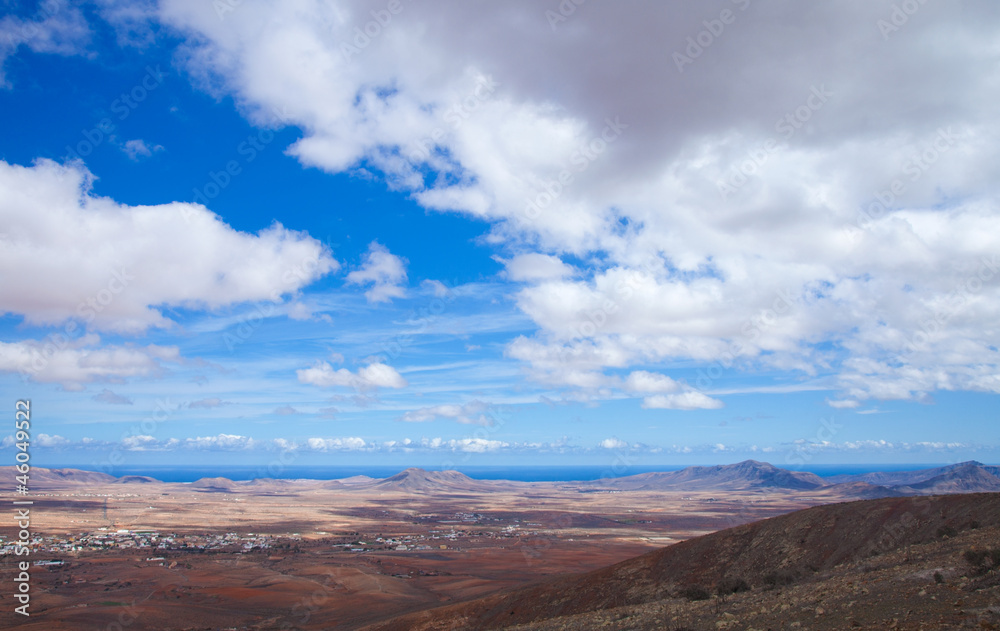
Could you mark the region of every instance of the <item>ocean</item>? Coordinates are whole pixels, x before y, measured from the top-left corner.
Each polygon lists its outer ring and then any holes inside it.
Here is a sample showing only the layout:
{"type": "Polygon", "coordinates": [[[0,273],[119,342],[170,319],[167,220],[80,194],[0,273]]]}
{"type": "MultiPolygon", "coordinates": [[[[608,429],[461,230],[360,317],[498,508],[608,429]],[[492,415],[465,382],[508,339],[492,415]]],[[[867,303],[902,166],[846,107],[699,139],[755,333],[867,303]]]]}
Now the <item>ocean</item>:
{"type": "MultiPolygon", "coordinates": [[[[237,481],[264,478],[329,480],[361,475],[377,478],[385,478],[396,474],[405,469],[406,465],[315,465],[286,466],[279,469],[270,469],[265,465],[200,465],[196,466],[152,465],[138,465],[118,466],[110,471],[85,465],[44,465],[50,468],[71,468],[102,471],[118,477],[129,475],[149,476],[164,482],[193,482],[201,478],[222,477],[237,481]]],[[[610,477],[618,477],[658,471],[676,471],[693,465],[634,465],[626,467],[613,467],[606,465],[573,465],[523,466],[459,466],[454,468],[474,479],[527,481],[587,481],[610,477]]],[[[819,464],[793,469],[799,471],[808,471],[820,476],[830,476],[844,474],[860,474],[879,471],[897,471],[916,470],[944,466],[940,464],[819,464]]],[[[440,467],[415,465],[428,470],[440,470],[440,467]]]]}

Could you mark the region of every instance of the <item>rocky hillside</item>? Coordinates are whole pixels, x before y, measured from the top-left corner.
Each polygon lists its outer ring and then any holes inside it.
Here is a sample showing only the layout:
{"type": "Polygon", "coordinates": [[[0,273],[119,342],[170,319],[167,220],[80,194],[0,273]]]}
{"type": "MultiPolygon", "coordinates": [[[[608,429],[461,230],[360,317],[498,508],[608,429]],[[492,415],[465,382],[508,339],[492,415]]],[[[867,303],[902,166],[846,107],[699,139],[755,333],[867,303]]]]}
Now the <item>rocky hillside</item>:
{"type": "MultiPolygon", "coordinates": [[[[820,506],[696,538],[594,572],[555,578],[477,600],[416,613],[372,627],[372,631],[468,629],[499,629],[582,615],[601,616],[600,612],[670,603],[680,606],[689,597],[707,596],[721,588],[760,594],[790,585],[812,584],[852,570],[856,575],[852,584],[864,590],[866,567],[885,567],[889,576],[907,576],[927,570],[908,566],[914,559],[905,552],[908,548],[939,564],[947,561],[949,581],[972,573],[961,556],[963,547],[1000,545],[1000,494],[969,494],[944,496],[889,498],[820,506]]],[[[995,584],[983,595],[983,603],[1000,595],[995,584]]],[[[842,626],[822,627],[843,629],[852,627],[841,619],[842,626]]],[[[858,602],[866,595],[852,588],[858,602]]],[[[524,627],[529,628],[585,628],[571,625],[562,627],[524,627]]],[[[965,605],[961,604],[948,607],[948,614],[965,605]]],[[[958,595],[955,601],[964,603],[969,597],[958,595]]],[[[780,606],[782,599],[766,596],[780,606]]],[[[916,584],[931,586],[926,579],[916,584]]]]}

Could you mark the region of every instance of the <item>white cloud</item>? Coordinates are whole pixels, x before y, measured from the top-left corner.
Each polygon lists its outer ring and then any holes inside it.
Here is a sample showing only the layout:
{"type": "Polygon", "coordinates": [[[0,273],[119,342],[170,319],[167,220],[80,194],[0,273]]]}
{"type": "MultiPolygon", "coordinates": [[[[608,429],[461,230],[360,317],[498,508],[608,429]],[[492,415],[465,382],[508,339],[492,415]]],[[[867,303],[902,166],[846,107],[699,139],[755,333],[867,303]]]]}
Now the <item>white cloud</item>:
{"type": "Polygon", "coordinates": [[[421,286],[431,292],[436,298],[442,298],[448,296],[451,291],[445,284],[440,281],[431,279],[422,281],[421,286]]]}
{"type": "Polygon", "coordinates": [[[853,400],[828,400],[827,403],[829,406],[838,409],[851,409],[859,407],[860,402],[853,400]]]}
{"type": "Polygon", "coordinates": [[[696,391],[687,391],[682,393],[663,395],[655,395],[644,398],[642,408],[653,409],[691,410],[702,409],[716,409],[724,407],[723,402],[696,391]]]}
{"type": "Polygon", "coordinates": [[[504,261],[507,277],[513,281],[530,281],[535,282],[544,280],[560,279],[577,274],[577,270],[571,266],[566,264],[558,257],[536,253],[517,255],[508,261],[504,261]]]}
{"type": "Polygon", "coordinates": [[[252,438],[239,435],[221,433],[214,436],[197,437],[184,439],[181,444],[186,448],[193,449],[236,451],[243,450],[251,450],[258,447],[259,443],[252,438]]]}
{"type": "Polygon", "coordinates": [[[59,435],[51,435],[44,433],[39,433],[34,438],[31,445],[38,447],[62,447],[67,446],[72,442],[67,439],[59,435]]]}
{"type": "Polygon", "coordinates": [[[275,415],[283,416],[287,416],[300,414],[300,412],[291,405],[287,405],[283,406],[280,406],[274,409],[271,413],[275,415]]]}
{"type": "Polygon", "coordinates": [[[79,8],[72,6],[64,1],[39,3],[36,14],[30,19],[23,19],[9,14],[0,19],[0,87],[10,87],[4,72],[6,59],[16,53],[19,46],[25,46],[34,52],[67,55],[83,54],[90,39],[90,30],[79,8]]]}
{"type": "Polygon", "coordinates": [[[360,369],[355,373],[345,368],[334,370],[328,362],[320,362],[313,367],[296,371],[298,380],[303,383],[324,387],[332,387],[337,386],[350,387],[363,392],[380,388],[390,388],[399,389],[407,386],[408,382],[391,366],[378,362],[370,364],[360,369]]]}
{"type": "MultiPolygon", "coordinates": [[[[593,261],[590,272],[570,278],[554,260],[517,295],[518,305],[538,324],[538,335],[514,340],[507,354],[527,363],[534,379],[596,392],[609,386],[605,370],[679,360],[722,362],[739,370],[833,371],[844,399],[916,399],[939,389],[1000,392],[995,348],[1000,347],[1000,272],[994,262],[1000,247],[1000,122],[994,114],[1000,83],[984,80],[995,69],[997,13],[985,2],[956,11],[951,3],[921,4],[920,15],[887,41],[875,24],[891,14],[889,2],[784,6],[779,13],[753,5],[698,58],[678,65],[676,55],[713,15],[703,5],[641,4],[624,11],[612,4],[592,4],[554,27],[529,0],[472,6],[455,1],[406,9],[356,56],[341,47],[382,6],[375,0],[334,5],[313,0],[290,4],[245,4],[221,21],[211,5],[195,0],[163,0],[162,18],[188,37],[186,61],[194,77],[215,92],[234,94],[254,121],[276,108],[304,134],[288,151],[305,164],[340,173],[363,164],[429,209],[460,212],[491,222],[490,243],[539,256],[593,261]],[[511,24],[518,24],[519,47],[509,47],[511,24]]],[[[370,300],[389,300],[398,284],[375,283],[370,300]]],[[[511,277],[527,279],[531,267],[517,263],[511,277]]]]}
{"type": "Polygon", "coordinates": [[[359,269],[349,273],[347,277],[348,283],[362,285],[372,284],[371,288],[365,291],[365,295],[370,303],[389,302],[393,298],[400,298],[405,297],[405,287],[401,285],[406,282],[407,277],[404,260],[390,253],[388,249],[374,240],[370,245],[363,264],[359,269]]]}
{"type": "Polygon", "coordinates": [[[0,342],[0,372],[15,372],[37,383],[57,383],[69,390],[80,390],[83,384],[94,382],[120,381],[127,378],[158,376],[163,372],[162,362],[181,362],[178,348],[153,345],[143,347],[113,345],[97,348],[100,338],[95,335],[88,335],[71,341],[59,334],[41,341],[27,340],[10,343],[0,342]]]}
{"type": "Polygon", "coordinates": [[[454,439],[446,440],[439,437],[432,439],[422,438],[419,445],[424,448],[435,450],[457,451],[469,453],[483,453],[496,451],[510,447],[510,443],[504,441],[481,438],[472,438],[454,439]]]}
{"type": "Polygon", "coordinates": [[[510,445],[503,441],[480,438],[466,438],[462,439],[448,441],[449,446],[455,450],[472,453],[482,453],[500,450],[510,445]]]}
{"type": "Polygon", "coordinates": [[[599,444],[600,447],[606,449],[624,449],[628,448],[628,443],[617,438],[612,437],[602,440],[599,444]]]}
{"type": "Polygon", "coordinates": [[[43,159],[31,168],[0,162],[0,269],[19,272],[3,275],[4,291],[0,296],[0,312],[22,315],[29,324],[57,325],[71,320],[83,322],[88,328],[134,333],[172,324],[158,309],[162,307],[215,308],[246,301],[279,300],[283,294],[295,292],[339,266],[320,242],[303,233],[287,230],[277,223],[255,235],[234,230],[202,206],[184,203],[130,207],[90,193],[93,176],[80,165],[61,165],[43,159]]]}
{"type": "Polygon", "coordinates": [[[132,161],[138,161],[140,157],[150,157],[156,152],[164,150],[163,146],[156,144],[151,146],[141,139],[133,139],[125,142],[121,149],[132,161]]]}
{"type": "Polygon", "coordinates": [[[315,451],[352,451],[363,450],[369,447],[367,443],[362,438],[356,437],[347,437],[345,438],[310,438],[305,442],[308,449],[315,451]]]}
{"type": "Polygon", "coordinates": [[[406,413],[400,418],[404,422],[423,422],[432,421],[439,418],[453,419],[459,423],[486,426],[494,425],[494,419],[486,413],[492,408],[491,404],[476,399],[462,405],[447,404],[420,408],[406,413]]]}
{"type": "Polygon", "coordinates": [[[630,392],[647,393],[662,393],[675,392],[682,386],[677,382],[667,376],[646,371],[634,371],[629,374],[624,383],[625,390],[630,392]]]}
{"type": "Polygon", "coordinates": [[[148,435],[132,435],[126,437],[121,440],[121,445],[126,449],[132,451],[145,451],[157,447],[157,441],[155,437],[148,435]]]}
{"type": "Polygon", "coordinates": [[[97,0],[96,4],[101,17],[114,28],[118,41],[121,45],[143,47],[152,43],[154,39],[153,25],[156,19],[156,0],[97,0]]]}
{"type": "Polygon", "coordinates": [[[311,306],[301,301],[297,301],[289,305],[286,312],[289,319],[299,321],[320,320],[332,325],[333,321],[329,315],[324,313],[316,314],[311,306]]]}
{"type": "Polygon", "coordinates": [[[117,394],[108,389],[104,388],[102,392],[91,398],[96,401],[110,404],[123,405],[133,405],[133,401],[126,397],[117,394]]]}

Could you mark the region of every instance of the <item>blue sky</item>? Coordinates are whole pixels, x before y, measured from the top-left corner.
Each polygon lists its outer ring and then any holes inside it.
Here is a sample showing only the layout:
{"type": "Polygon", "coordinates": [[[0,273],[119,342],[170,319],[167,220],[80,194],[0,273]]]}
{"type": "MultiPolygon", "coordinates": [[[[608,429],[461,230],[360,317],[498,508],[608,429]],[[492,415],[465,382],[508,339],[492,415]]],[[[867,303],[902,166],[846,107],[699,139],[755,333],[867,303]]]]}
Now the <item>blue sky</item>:
{"type": "Polygon", "coordinates": [[[0,244],[0,388],[7,400],[32,399],[35,464],[77,464],[103,468],[150,463],[418,464],[670,464],[734,462],[750,457],[793,468],[823,463],[1000,461],[997,413],[1000,388],[1000,239],[996,37],[1000,14],[988,3],[920,5],[901,15],[890,2],[797,4],[729,0],[683,7],[511,3],[303,2],[101,2],[6,2],[0,20],[0,244]]]}

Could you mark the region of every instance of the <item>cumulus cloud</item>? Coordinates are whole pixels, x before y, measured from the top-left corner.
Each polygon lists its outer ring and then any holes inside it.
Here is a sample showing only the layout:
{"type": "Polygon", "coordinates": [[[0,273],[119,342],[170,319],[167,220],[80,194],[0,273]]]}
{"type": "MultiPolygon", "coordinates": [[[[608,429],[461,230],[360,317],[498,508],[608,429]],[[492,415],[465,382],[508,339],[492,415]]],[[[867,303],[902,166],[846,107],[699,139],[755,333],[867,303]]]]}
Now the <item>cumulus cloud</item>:
{"type": "Polygon", "coordinates": [[[691,390],[682,393],[662,395],[655,395],[644,398],[642,404],[642,408],[653,409],[689,410],[704,409],[716,409],[724,407],[724,402],[710,397],[700,392],[691,390]]]}
{"type": "Polygon", "coordinates": [[[602,440],[599,444],[600,447],[606,449],[624,449],[629,447],[628,443],[617,438],[612,437],[602,440]]]}
{"type": "Polygon", "coordinates": [[[157,447],[157,440],[155,437],[148,435],[132,435],[124,437],[120,442],[125,449],[132,451],[144,451],[154,449],[157,447]]]}
{"type": "Polygon", "coordinates": [[[404,260],[390,253],[386,247],[373,241],[370,245],[362,266],[358,269],[349,273],[347,277],[347,283],[372,286],[364,293],[370,303],[390,302],[392,298],[401,298],[405,296],[405,288],[402,284],[406,282],[407,278],[404,260]]]}
{"type": "Polygon", "coordinates": [[[345,368],[334,370],[328,362],[319,362],[314,367],[296,370],[298,380],[302,383],[309,384],[321,387],[332,387],[337,386],[353,388],[363,392],[380,388],[392,388],[397,389],[405,387],[409,384],[393,367],[383,363],[376,362],[363,367],[356,372],[352,372],[345,368]]]}
{"type": "Polygon", "coordinates": [[[149,377],[163,374],[163,362],[176,363],[181,360],[178,348],[153,345],[143,347],[127,345],[123,346],[112,345],[99,347],[100,338],[95,335],[87,335],[72,341],[59,335],[42,341],[26,340],[10,343],[0,341],[0,372],[20,373],[23,377],[39,383],[56,383],[68,390],[80,390],[86,382],[119,381],[128,378],[149,377]]]}
{"type": "Polygon", "coordinates": [[[64,447],[70,445],[72,442],[60,435],[52,435],[44,433],[39,433],[34,438],[32,442],[33,445],[39,447],[64,447]]]}
{"type": "Polygon", "coordinates": [[[29,168],[0,161],[0,268],[19,272],[2,276],[5,290],[0,297],[0,312],[21,315],[29,324],[56,325],[72,320],[92,329],[131,333],[172,325],[159,309],[165,307],[216,308],[245,301],[278,300],[284,294],[293,293],[339,266],[318,240],[275,224],[254,235],[234,230],[201,205],[184,203],[130,207],[90,193],[93,176],[83,166],[42,160],[29,168]],[[32,265],[21,264],[30,258],[32,265]]]}
{"type": "Polygon", "coordinates": [[[428,422],[439,418],[452,419],[459,423],[486,426],[494,425],[494,419],[486,413],[492,408],[491,404],[476,399],[462,405],[447,404],[420,408],[405,413],[400,420],[407,422],[428,422]]]}
{"type": "Polygon", "coordinates": [[[132,161],[138,161],[140,157],[150,157],[156,152],[164,150],[163,146],[157,144],[149,145],[142,139],[133,139],[125,142],[121,149],[132,161]]]}
{"type": "Polygon", "coordinates": [[[327,451],[353,451],[362,450],[369,446],[362,438],[356,437],[348,437],[346,438],[309,438],[306,442],[306,446],[309,450],[326,452],[327,451]]]}
{"type": "Polygon", "coordinates": [[[509,260],[504,262],[507,276],[511,281],[537,281],[563,278],[574,275],[577,271],[571,266],[566,264],[560,259],[554,256],[536,253],[529,253],[516,256],[509,260]]]}
{"type": "Polygon", "coordinates": [[[646,393],[661,393],[674,392],[681,388],[680,384],[667,376],[640,370],[631,372],[626,379],[624,383],[624,389],[629,392],[646,393]]]}
{"type": "Polygon", "coordinates": [[[126,397],[117,394],[110,390],[105,388],[98,394],[93,397],[93,400],[104,403],[120,405],[132,405],[133,401],[126,397]]]}
{"type": "Polygon", "coordinates": [[[191,449],[232,451],[251,450],[260,446],[260,444],[252,438],[239,435],[221,433],[214,436],[187,438],[180,443],[183,447],[191,449]]]}
{"type": "Polygon", "coordinates": [[[423,438],[419,443],[420,446],[426,448],[434,450],[442,450],[457,451],[469,453],[483,453],[497,451],[512,446],[508,442],[483,438],[474,438],[452,439],[446,440],[439,437],[432,439],[423,438]]]}
{"type": "MultiPolygon", "coordinates": [[[[342,47],[381,5],[376,1],[245,5],[222,21],[210,5],[196,0],[163,0],[160,18],[187,36],[187,69],[205,86],[235,95],[253,120],[276,107],[304,134],[288,151],[304,164],[340,173],[364,164],[429,209],[463,213],[491,222],[490,241],[522,252],[530,246],[548,271],[534,275],[518,260],[509,272],[527,283],[516,299],[540,329],[536,335],[514,340],[508,354],[527,363],[533,378],[593,391],[608,387],[607,370],[683,359],[735,368],[834,372],[845,399],[916,399],[938,389],[1000,392],[995,348],[1000,347],[1000,273],[996,260],[1000,247],[1000,124],[994,114],[1000,83],[984,80],[995,69],[997,10],[990,3],[927,4],[897,33],[878,29],[894,10],[890,0],[850,4],[691,4],[589,5],[565,23],[550,23],[530,0],[474,6],[455,1],[410,7],[358,55],[342,47]],[[725,6],[738,20],[696,58],[685,58],[684,49],[725,6]],[[588,273],[570,277],[550,256],[597,260],[588,273]],[[517,24],[519,47],[509,47],[511,24],[517,24]]],[[[372,278],[371,300],[389,300],[397,285],[372,278]]]]}

